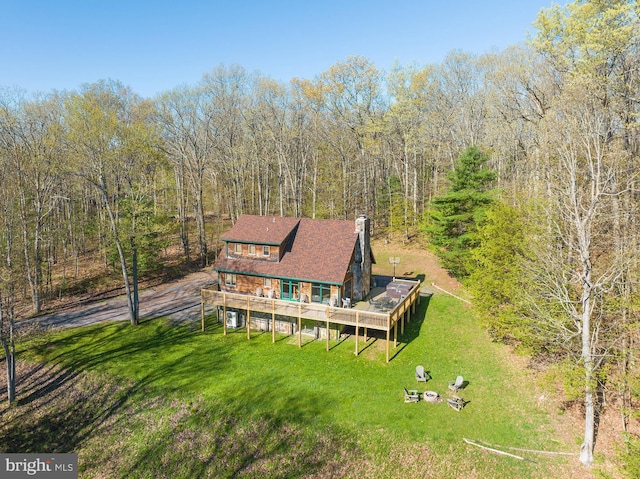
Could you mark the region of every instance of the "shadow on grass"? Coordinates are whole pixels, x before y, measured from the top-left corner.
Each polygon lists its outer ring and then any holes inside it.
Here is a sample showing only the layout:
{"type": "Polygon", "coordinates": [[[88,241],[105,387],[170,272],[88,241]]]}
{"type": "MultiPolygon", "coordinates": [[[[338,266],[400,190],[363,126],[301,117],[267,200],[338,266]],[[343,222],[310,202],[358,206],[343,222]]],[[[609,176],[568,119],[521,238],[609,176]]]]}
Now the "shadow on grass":
{"type": "MultiPolygon", "coordinates": [[[[425,320],[431,296],[421,297],[420,304],[416,304],[415,312],[411,314],[410,320],[404,322],[404,330],[402,334],[400,332],[401,324],[397,323],[398,331],[397,340],[399,344],[388,357],[390,362],[399,355],[405,348],[410,343],[418,338],[423,324],[425,320]]],[[[361,354],[379,341],[386,341],[386,331],[371,329],[367,329],[367,341],[361,340],[365,344],[358,349],[361,354]]],[[[348,340],[355,343],[355,327],[351,326],[346,326],[343,331],[341,339],[330,348],[330,350],[335,348],[348,340]]],[[[392,328],[390,335],[390,342],[394,342],[394,333],[392,328]]],[[[360,328],[361,339],[362,337],[362,328],[360,328]]]]}
{"type": "MultiPolygon", "coordinates": [[[[38,339],[33,345],[46,360],[46,364],[32,364],[20,373],[17,386],[19,395],[15,407],[1,411],[0,416],[11,417],[5,424],[0,442],[10,452],[72,452],[105,421],[112,417],[125,404],[163,375],[169,373],[173,365],[167,364],[159,368],[147,367],[147,374],[137,381],[121,381],[88,383],[84,370],[109,370],[109,363],[127,360],[136,355],[149,350],[169,347],[187,339],[184,328],[176,328],[174,332],[167,329],[160,329],[143,339],[133,340],[137,333],[124,324],[113,325],[106,324],[87,328],[76,328],[46,343],[47,336],[38,339]],[[121,340],[128,333],[131,340],[121,340]]],[[[142,323],[138,328],[152,327],[142,323]]]]}
{"type": "Polygon", "coordinates": [[[364,342],[364,346],[360,346],[359,349],[359,353],[362,353],[368,349],[378,341],[378,339],[376,338],[368,337],[367,341],[362,341],[364,342]]]}
{"type": "Polygon", "coordinates": [[[407,347],[407,343],[400,343],[397,348],[393,349],[391,353],[390,352],[389,360],[390,362],[394,360],[397,356],[399,356],[402,351],[407,347]]]}
{"type": "Polygon", "coordinates": [[[351,334],[347,333],[342,333],[337,341],[333,340],[332,344],[330,343],[329,351],[333,350],[333,349],[337,348],[347,341],[347,340],[351,338],[351,334]]]}
{"type": "Polygon", "coordinates": [[[352,454],[357,446],[347,444],[338,428],[327,427],[321,434],[314,424],[324,408],[338,408],[337,399],[296,388],[278,372],[249,381],[238,370],[241,366],[229,356],[235,341],[224,341],[206,334],[192,332],[186,327],[167,327],[157,320],[148,320],[135,327],[123,324],[108,324],[66,331],[34,345],[47,363],[25,365],[20,372],[19,399],[17,406],[0,408],[0,449],[7,452],[78,452],[97,444],[91,454],[81,454],[81,469],[95,475],[116,456],[116,477],[301,477],[322,469],[341,470],[343,459],[352,454]],[[211,381],[212,374],[225,384],[216,388],[213,399],[184,402],[203,380],[211,381]],[[210,337],[205,347],[197,335],[210,337]]]}
{"type": "Polygon", "coordinates": [[[21,384],[27,384],[29,389],[25,397],[20,399],[15,406],[1,409],[2,423],[0,430],[0,442],[3,451],[15,453],[31,453],[54,452],[64,453],[77,451],[83,441],[92,436],[97,428],[119,410],[126,400],[126,395],[119,391],[117,386],[104,382],[95,382],[82,373],[44,365],[31,364],[27,366],[21,365],[21,384]]]}
{"type": "MultiPolygon", "coordinates": [[[[243,477],[306,477],[320,470],[344,468],[347,454],[357,453],[355,445],[344,447],[346,436],[328,428],[321,436],[313,432],[307,425],[318,412],[320,397],[285,394],[278,403],[282,405],[267,413],[256,414],[247,400],[246,390],[230,394],[222,401],[197,405],[187,418],[176,412],[170,417],[173,426],[164,428],[153,435],[152,440],[141,441],[134,460],[121,471],[123,477],[138,476],[142,471],[149,477],[222,477],[234,478],[243,477]]],[[[269,383],[251,390],[251,401],[272,403],[275,392],[283,388],[278,378],[273,378],[269,383]]],[[[322,477],[343,477],[344,469],[342,474],[322,477]]]]}

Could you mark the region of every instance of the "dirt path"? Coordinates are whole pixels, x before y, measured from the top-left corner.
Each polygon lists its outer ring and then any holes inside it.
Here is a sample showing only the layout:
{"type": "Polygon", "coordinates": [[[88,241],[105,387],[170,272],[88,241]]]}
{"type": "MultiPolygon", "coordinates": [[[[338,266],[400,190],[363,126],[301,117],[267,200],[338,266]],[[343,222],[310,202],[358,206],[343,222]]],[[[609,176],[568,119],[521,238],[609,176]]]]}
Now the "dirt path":
{"type": "MultiPolygon", "coordinates": [[[[190,274],[181,279],[144,290],[140,294],[140,320],[163,316],[167,316],[176,321],[195,320],[200,319],[200,288],[206,283],[215,279],[215,273],[208,271],[200,271],[190,274]]],[[[129,321],[128,303],[123,295],[115,298],[90,304],[70,308],[63,311],[37,317],[23,322],[24,325],[37,324],[42,328],[59,327],[72,327],[89,325],[105,321],[129,321]]]]}

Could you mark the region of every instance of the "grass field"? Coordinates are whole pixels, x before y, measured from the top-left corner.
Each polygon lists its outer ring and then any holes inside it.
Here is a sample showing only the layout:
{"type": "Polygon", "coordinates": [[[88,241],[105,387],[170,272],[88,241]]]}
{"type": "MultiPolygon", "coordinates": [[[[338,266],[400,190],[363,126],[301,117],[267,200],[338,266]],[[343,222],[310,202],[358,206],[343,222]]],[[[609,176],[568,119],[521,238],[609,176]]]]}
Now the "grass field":
{"type": "Polygon", "coordinates": [[[81,477],[293,477],[395,478],[410,475],[444,478],[482,478],[563,477],[567,459],[519,453],[536,463],[490,453],[464,443],[463,438],[528,449],[558,450],[577,447],[558,442],[547,412],[536,405],[534,384],[505,347],[491,342],[462,301],[437,293],[429,300],[423,300],[393,352],[391,363],[385,363],[384,340],[370,338],[359,356],[354,355],[354,338],[331,342],[327,353],[324,340],[306,342],[298,349],[297,337],[279,336],[273,345],[270,333],[254,334],[249,342],[243,329],[224,336],[214,318],[208,318],[206,332],[200,332],[196,324],[171,325],[164,319],[145,321],[139,326],[109,324],[52,333],[26,344],[19,358],[31,361],[17,407],[1,410],[3,419],[0,437],[2,449],[14,452],[79,452],[81,477]],[[470,384],[460,393],[469,403],[458,413],[443,403],[404,404],[403,387],[437,391],[447,398],[447,382],[461,374],[470,384]],[[414,371],[417,364],[423,364],[433,378],[427,383],[415,383],[414,371]]]}

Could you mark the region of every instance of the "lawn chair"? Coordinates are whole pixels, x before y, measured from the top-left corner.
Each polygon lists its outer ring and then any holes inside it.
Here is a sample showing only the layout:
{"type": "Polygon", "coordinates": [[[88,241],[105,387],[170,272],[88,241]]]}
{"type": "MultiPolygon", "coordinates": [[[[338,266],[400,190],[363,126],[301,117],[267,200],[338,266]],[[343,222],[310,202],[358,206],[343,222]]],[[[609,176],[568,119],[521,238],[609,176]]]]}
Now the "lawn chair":
{"type": "Polygon", "coordinates": [[[415,376],[417,381],[420,382],[426,382],[429,378],[430,380],[429,374],[425,371],[423,366],[420,365],[416,367],[415,376]]]}
{"type": "Polygon", "coordinates": [[[464,380],[462,376],[458,376],[455,381],[453,380],[449,381],[448,386],[449,389],[455,392],[459,391],[461,389],[464,387],[464,380]]]}
{"type": "Polygon", "coordinates": [[[404,398],[404,402],[407,403],[414,402],[418,402],[419,400],[419,395],[417,390],[408,390],[405,386],[404,391],[405,393],[404,398]]]}
{"type": "Polygon", "coordinates": [[[452,408],[457,411],[461,411],[464,407],[466,403],[464,399],[460,397],[454,395],[452,399],[447,399],[447,404],[452,408]]]}

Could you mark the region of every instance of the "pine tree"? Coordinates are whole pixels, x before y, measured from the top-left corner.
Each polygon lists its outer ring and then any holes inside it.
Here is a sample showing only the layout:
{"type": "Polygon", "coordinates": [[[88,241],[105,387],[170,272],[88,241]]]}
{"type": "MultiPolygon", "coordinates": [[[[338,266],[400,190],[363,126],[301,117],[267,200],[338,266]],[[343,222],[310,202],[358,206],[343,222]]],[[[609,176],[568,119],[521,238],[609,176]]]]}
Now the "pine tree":
{"type": "Polygon", "coordinates": [[[496,176],[495,172],[483,166],[490,158],[476,147],[471,145],[462,153],[454,169],[447,175],[450,185],[449,189],[444,195],[434,198],[427,219],[425,229],[445,268],[458,278],[464,278],[470,274],[470,252],[477,243],[477,226],[484,216],[486,209],[493,203],[493,190],[489,187],[496,176]]]}

